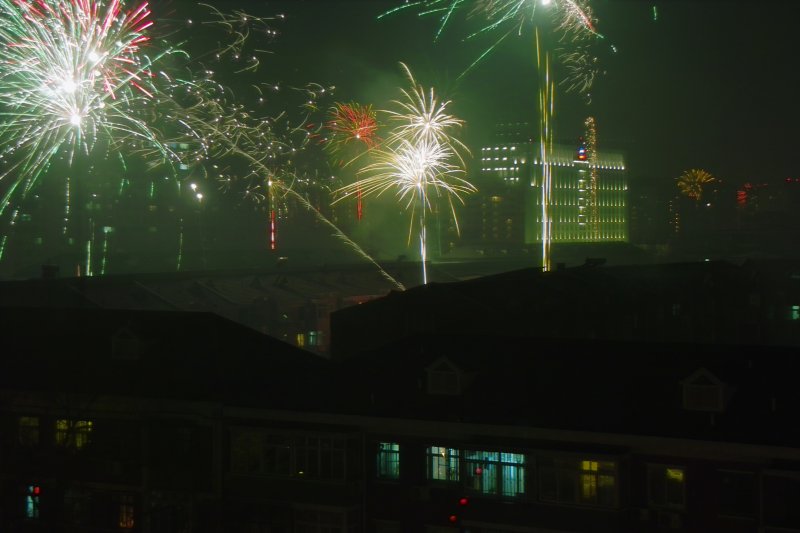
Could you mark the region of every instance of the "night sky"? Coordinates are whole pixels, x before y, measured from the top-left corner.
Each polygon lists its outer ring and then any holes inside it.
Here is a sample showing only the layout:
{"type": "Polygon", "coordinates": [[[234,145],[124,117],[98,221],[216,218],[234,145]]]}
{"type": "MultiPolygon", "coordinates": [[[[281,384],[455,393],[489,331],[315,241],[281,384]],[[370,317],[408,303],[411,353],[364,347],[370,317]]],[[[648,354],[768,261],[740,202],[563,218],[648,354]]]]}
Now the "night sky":
{"type": "MultiPolygon", "coordinates": [[[[675,179],[685,168],[705,168],[732,186],[747,181],[775,181],[800,174],[794,160],[795,126],[799,117],[793,82],[798,65],[793,34],[800,9],[798,2],[678,1],[656,3],[630,0],[597,0],[592,3],[599,21],[598,28],[618,50],[602,47],[600,56],[608,73],[597,82],[589,106],[577,95],[559,91],[555,137],[571,143],[581,132],[583,118],[592,113],[598,120],[599,147],[626,151],[632,180],[671,191],[675,179]],[[653,21],[653,5],[657,5],[658,19],[653,21]]],[[[467,120],[466,140],[476,149],[489,139],[495,122],[536,120],[536,79],[532,31],[508,39],[458,84],[455,78],[494,40],[490,37],[464,43],[463,38],[475,23],[456,18],[438,43],[433,41],[437,23],[435,16],[420,18],[412,9],[378,21],[375,17],[400,3],[382,0],[295,0],[288,2],[243,2],[242,9],[265,14],[282,12],[287,15],[280,38],[270,48],[276,52],[265,60],[261,75],[275,80],[309,81],[337,85],[337,100],[371,103],[379,109],[397,95],[397,87],[404,84],[396,62],[406,61],[424,85],[432,85],[453,100],[452,111],[467,120]]],[[[232,9],[233,3],[218,1],[221,9],[232,9]]]]}

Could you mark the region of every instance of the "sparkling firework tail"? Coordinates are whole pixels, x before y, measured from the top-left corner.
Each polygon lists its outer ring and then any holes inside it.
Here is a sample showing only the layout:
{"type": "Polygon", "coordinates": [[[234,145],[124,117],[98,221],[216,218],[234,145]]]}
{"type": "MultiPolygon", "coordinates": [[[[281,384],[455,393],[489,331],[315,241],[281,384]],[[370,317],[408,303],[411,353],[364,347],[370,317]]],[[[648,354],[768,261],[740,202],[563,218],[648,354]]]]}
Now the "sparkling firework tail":
{"type": "Polygon", "coordinates": [[[540,75],[539,104],[539,119],[540,160],[542,169],[541,182],[541,202],[542,210],[541,214],[542,234],[542,267],[543,271],[551,270],[552,261],[551,256],[552,225],[550,204],[551,206],[552,171],[549,157],[552,152],[553,133],[551,127],[551,123],[554,113],[554,97],[555,87],[550,78],[549,53],[542,53],[537,30],[536,35],[536,46],[537,68],[540,75]]]}

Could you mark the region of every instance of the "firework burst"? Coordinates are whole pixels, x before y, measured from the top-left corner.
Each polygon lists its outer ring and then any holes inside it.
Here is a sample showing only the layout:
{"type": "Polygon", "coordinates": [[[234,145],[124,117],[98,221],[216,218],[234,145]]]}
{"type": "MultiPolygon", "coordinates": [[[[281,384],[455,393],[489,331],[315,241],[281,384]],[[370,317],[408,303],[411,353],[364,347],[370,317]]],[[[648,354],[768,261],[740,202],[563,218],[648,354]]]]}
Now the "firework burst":
{"type": "Polygon", "coordinates": [[[468,20],[478,21],[478,29],[468,34],[466,39],[471,40],[487,34],[496,35],[495,39],[459,77],[463,77],[483,61],[508,37],[521,34],[526,26],[548,27],[556,34],[559,41],[571,43],[575,49],[565,50],[559,57],[566,67],[564,83],[569,90],[584,93],[590,90],[597,76],[595,46],[605,37],[597,31],[595,16],[587,0],[418,0],[406,3],[382,14],[380,18],[408,9],[417,9],[420,15],[434,15],[440,17],[435,39],[438,39],[457,14],[464,12],[468,20]]]}
{"type": "MultiPolygon", "coordinates": [[[[108,148],[117,149],[126,143],[151,145],[163,156],[173,155],[145,119],[142,109],[159,94],[155,64],[174,50],[145,54],[143,49],[150,39],[146,32],[152,24],[147,2],[126,10],[120,0],[111,0],[106,4],[89,0],[0,0],[0,14],[5,22],[0,28],[0,136],[6,147],[5,151],[22,153],[15,168],[18,183],[25,179],[27,190],[56,154],[66,153],[70,162],[78,151],[89,154],[100,141],[108,148]]],[[[8,194],[1,208],[7,204],[8,194]]]]}
{"type": "Polygon", "coordinates": [[[684,172],[680,177],[676,179],[678,189],[689,198],[699,202],[702,197],[703,190],[705,186],[717,180],[707,171],[700,169],[692,169],[684,172]]]}
{"type": "Polygon", "coordinates": [[[360,144],[369,149],[374,148],[380,141],[377,135],[379,125],[378,124],[376,114],[371,105],[363,106],[357,103],[336,103],[330,113],[329,121],[324,125],[330,136],[327,140],[328,146],[336,152],[351,144],[360,144]]]}
{"type": "Polygon", "coordinates": [[[406,76],[411,89],[400,89],[403,98],[392,102],[397,108],[384,111],[395,125],[389,138],[389,144],[404,140],[413,143],[433,142],[446,146],[463,162],[462,153],[468,154],[469,150],[463,143],[454,136],[454,130],[460,129],[465,122],[447,113],[447,108],[451,101],[440,101],[437,96],[433,87],[426,90],[422,85],[417,82],[407,65],[400,63],[401,68],[406,76]]]}
{"type": "Polygon", "coordinates": [[[410,214],[409,237],[410,243],[416,223],[418,227],[423,283],[427,283],[427,236],[426,213],[434,210],[438,200],[445,198],[458,228],[454,200],[463,202],[461,195],[475,192],[475,187],[464,178],[464,161],[458,149],[468,153],[466,146],[453,136],[452,130],[463,126],[463,121],[445,113],[449,101],[439,102],[432,87],[428,90],[416,82],[408,66],[400,63],[411,86],[411,90],[401,89],[402,99],[393,101],[396,108],[384,111],[395,125],[384,144],[374,151],[375,162],[362,168],[357,174],[367,176],[336,191],[342,195],[336,201],[352,196],[379,196],[389,190],[394,190],[398,201],[410,214]]]}

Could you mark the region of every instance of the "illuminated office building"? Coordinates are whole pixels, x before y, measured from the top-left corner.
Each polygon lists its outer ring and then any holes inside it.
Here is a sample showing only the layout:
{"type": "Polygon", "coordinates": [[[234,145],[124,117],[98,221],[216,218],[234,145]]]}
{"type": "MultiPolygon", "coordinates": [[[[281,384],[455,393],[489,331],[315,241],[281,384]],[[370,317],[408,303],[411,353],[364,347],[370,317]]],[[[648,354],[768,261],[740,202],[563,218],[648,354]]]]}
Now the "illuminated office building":
{"type": "MultiPolygon", "coordinates": [[[[552,224],[552,243],[628,241],[627,197],[628,193],[624,159],[621,153],[601,150],[590,158],[583,140],[572,145],[556,144],[551,148],[547,163],[551,166],[552,186],[550,209],[552,224]]],[[[481,200],[481,237],[484,242],[514,241],[526,244],[540,243],[542,239],[542,164],[540,144],[533,142],[505,142],[481,148],[481,173],[479,188],[483,193],[481,200]]]]}

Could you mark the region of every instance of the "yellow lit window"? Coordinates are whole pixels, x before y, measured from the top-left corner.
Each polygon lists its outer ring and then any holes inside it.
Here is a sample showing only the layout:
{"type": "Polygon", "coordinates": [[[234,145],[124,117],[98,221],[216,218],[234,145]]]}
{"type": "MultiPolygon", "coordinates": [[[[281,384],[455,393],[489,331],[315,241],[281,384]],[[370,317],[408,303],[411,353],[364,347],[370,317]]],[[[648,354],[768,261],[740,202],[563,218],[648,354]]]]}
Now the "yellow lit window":
{"type": "Polygon", "coordinates": [[[682,483],[684,479],[684,473],[682,469],[674,468],[666,468],[666,476],[668,480],[676,482],[682,483]]]}
{"type": "Polygon", "coordinates": [[[66,446],[70,446],[76,449],[80,449],[89,444],[93,427],[93,422],[88,420],[80,420],[58,419],[56,423],[55,440],[57,445],[66,446]]]}

